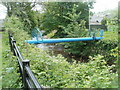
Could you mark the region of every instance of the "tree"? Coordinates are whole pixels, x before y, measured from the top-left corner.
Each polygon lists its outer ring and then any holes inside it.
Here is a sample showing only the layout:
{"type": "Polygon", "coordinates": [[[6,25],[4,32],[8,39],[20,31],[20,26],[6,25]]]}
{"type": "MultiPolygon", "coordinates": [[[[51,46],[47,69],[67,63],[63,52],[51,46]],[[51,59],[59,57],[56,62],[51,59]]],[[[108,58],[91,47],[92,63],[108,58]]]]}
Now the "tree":
{"type": "MultiPolygon", "coordinates": [[[[77,9],[76,11],[77,6],[74,4],[74,8],[73,6],[71,13],[67,13],[67,16],[63,16],[65,19],[70,21],[70,23],[66,26],[61,26],[59,27],[63,28],[64,32],[65,33],[67,38],[77,38],[85,36],[84,37],[87,35],[87,31],[85,25],[86,21],[85,23],[85,20],[82,20],[78,21],[79,17],[81,16],[81,12],[78,12],[78,14],[76,14],[77,9]]],[[[84,51],[83,45],[87,44],[83,42],[78,42],[80,43],[76,42],[70,42],[68,43],[63,43],[63,44],[66,49],[65,48],[66,52],[68,52],[70,54],[77,56],[78,56],[82,53],[79,52],[82,51],[80,52],[84,51]]]]}
{"type": "MultiPolygon", "coordinates": [[[[46,3],[43,3],[44,10],[42,22],[42,26],[41,28],[45,30],[48,33],[54,30],[57,30],[57,32],[54,37],[61,38],[71,38],[72,36],[72,38],[76,37],[74,38],[81,37],[85,37],[87,34],[86,28],[88,25],[89,9],[92,8],[93,2],[50,2],[46,3]]],[[[87,44],[86,42],[82,42],[78,43],[79,42],[71,42],[73,43],[68,42],[70,43],[63,43],[64,46],[66,51],[71,54],[77,56],[82,56],[80,57],[84,56],[88,58],[87,55],[88,57],[88,52],[85,52],[85,47],[83,47],[87,44]]]]}
{"type": "Polygon", "coordinates": [[[76,13],[77,15],[80,11],[81,13],[81,14],[77,20],[77,22],[82,21],[80,20],[85,20],[86,22],[86,26],[88,26],[88,18],[89,14],[88,11],[89,13],[89,8],[93,8],[92,7],[93,2],[88,2],[90,3],[86,2],[46,2],[48,3],[43,3],[44,11],[44,13],[42,21],[42,25],[41,29],[42,27],[45,31],[46,30],[47,33],[51,32],[53,30],[57,30],[57,32],[55,36],[56,37],[66,37],[66,35],[64,31],[60,26],[59,28],[60,24],[62,26],[68,26],[66,25],[70,24],[70,20],[64,18],[63,16],[68,16],[67,13],[71,13],[72,12],[72,8],[73,8],[75,4],[76,6],[76,13]]]}
{"type": "Polygon", "coordinates": [[[8,12],[7,13],[7,14],[10,18],[12,15],[16,16],[21,19],[22,22],[24,22],[24,29],[30,33],[32,29],[33,28],[40,25],[37,24],[39,24],[38,20],[39,22],[38,18],[39,16],[38,15],[39,13],[35,11],[32,10],[33,6],[34,8],[36,4],[36,2],[32,3],[33,2],[3,2],[3,5],[6,6],[8,12]]]}
{"type": "Polygon", "coordinates": [[[76,7],[77,9],[77,5],[74,4],[74,8],[73,6],[72,10],[70,14],[68,11],[67,16],[63,16],[65,19],[70,21],[70,23],[66,26],[58,26],[62,28],[63,28],[64,32],[66,35],[66,37],[70,37],[68,38],[73,37],[73,38],[76,37],[82,37],[87,35],[85,24],[86,23],[85,20],[82,20],[78,21],[79,17],[81,16],[81,12],[80,11],[77,15],[76,11],[77,13],[76,7]]]}
{"type": "Polygon", "coordinates": [[[106,30],[108,30],[117,31],[118,29],[118,11],[116,7],[115,9],[109,10],[107,10],[102,12],[100,12],[104,14],[105,12],[106,15],[101,22],[102,25],[105,26],[106,30]]]}
{"type": "Polygon", "coordinates": [[[108,18],[106,17],[104,17],[101,22],[101,23],[105,28],[106,31],[107,29],[107,24],[108,18]]]}

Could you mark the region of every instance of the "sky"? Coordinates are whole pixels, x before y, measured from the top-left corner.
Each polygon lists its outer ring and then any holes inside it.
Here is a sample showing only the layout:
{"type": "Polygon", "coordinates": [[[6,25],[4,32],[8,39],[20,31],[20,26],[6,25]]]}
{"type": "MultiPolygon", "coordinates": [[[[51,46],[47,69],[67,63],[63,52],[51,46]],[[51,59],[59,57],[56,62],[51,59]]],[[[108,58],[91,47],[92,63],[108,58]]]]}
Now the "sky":
{"type": "MultiPolygon", "coordinates": [[[[109,9],[113,9],[117,7],[118,5],[118,1],[120,1],[120,0],[96,0],[96,2],[93,7],[95,8],[90,11],[95,12],[97,13],[98,12],[104,11],[109,9]]],[[[4,6],[0,4],[0,19],[4,19],[6,15],[6,10],[7,10],[4,6]]]]}
{"type": "Polygon", "coordinates": [[[5,6],[4,8],[4,6],[0,4],[0,19],[4,19],[6,16],[6,14],[7,10],[5,6]]]}
{"type": "Polygon", "coordinates": [[[90,11],[97,12],[95,13],[103,11],[110,9],[113,9],[118,7],[118,3],[120,0],[96,0],[96,3],[93,5],[94,9],[90,11]]]}

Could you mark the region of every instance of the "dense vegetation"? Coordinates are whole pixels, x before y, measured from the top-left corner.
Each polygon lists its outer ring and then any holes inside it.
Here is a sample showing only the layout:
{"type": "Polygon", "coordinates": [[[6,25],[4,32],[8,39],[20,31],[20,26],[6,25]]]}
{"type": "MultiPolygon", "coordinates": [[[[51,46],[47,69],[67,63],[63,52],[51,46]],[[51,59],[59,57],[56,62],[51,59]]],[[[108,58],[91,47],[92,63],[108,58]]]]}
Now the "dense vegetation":
{"type": "MultiPolygon", "coordinates": [[[[51,37],[58,38],[63,37],[67,38],[76,37],[84,37],[88,36],[88,11],[91,7],[92,9],[93,2],[87,3],[88,2],[82,3],[83,2],[77,3],[62,3],[54,2],[52,3],[45,3],[43,4],[44,10],[43,8],[44,12],[41,16],[41,22],[40,29],[44,30],[47,33],[52,33],[52,31],[56,30],[57,32],[51,37]]],[[[109,29],[107,30],[112,32],[105,32],[105,39],[101,41],[97,42],[93,41],[89,42],[83,42],[77,43],[79,42],[66,43],[62,43],[62,44],[64,47],[66,52],[70,54],[72,56],[79,58],[80,61],[88,61],[88,57],[90,56],[94,56],[95,55],[100,54],[105,56],[105,60],[109,61],[111,61],[107,63],[112,63],[111,60],[112,56],[110,56],[110,50],[117,47],[118,39],[117,32],[118,28],[116,18],[117,20],[117,9],[115,10],[109,11],[109,13],[114,13],[110,15],[112,16],[111,20],[110,18],[106,18],[104,25],[109,29]],[[111,39],[111,35],[113,36],[112,41],[111,39]],[[109,40],[107,40],[108,39],[109,37],[109,40]],[[106,39],[107,41],[106,43],[106,39]],[[109,34],[110,33],[112,34],[109,34]],[[108,47],[109,46],[111,47],[108,47]]],[[[98,30],[97,32],[99,32],[98,30]]],[[[104,22],[104,19],[103,20],[104,22]]]]}
{"type": "Polygon", "coordinates": [[[7,14],[9,17],[13,15],[19,17],[20,19],[20,21],[21,19],[24,24],[25,31],[26,29],[28,33],[29,32],[30,33],[32,28],[33,28],[40,25],[39,20],[40,22],[39,18],[40,20],[39,14],[40,16],[39,12],[33,11],[32,8],[34,8],[36,4],[34,1],[34,3],[30,2],[3,2],[3,5],[6,6],[7,10],[7,14]]]}
{"type": "MultiPolygon", "coordinates": [[[[118,88],[117,75],[118,77],[117,72],[113,71],[113,67],[115,69],[116,66],[114,65],[109,66],[104,59],[104,56],[98,55],[97,55],[93,57],[90,56],[89,58],[89,62],[87,63],[80,63],[79,61],[77,64],[75,60],[73,63],[68,63],[65,58],[60,55],[56,56],[58,57],[52,56],[50,56],[48,52],[44,51],[39,48],[37,48],[33,45],[30,45],[26,43],[24,43],[24,40],[29,39],[30,39],[30,36],[26,33],[28,32],[24,31],[22,22],[17,18],[13,17],[9,17],[11,18],[7,18],[7,20],[5,24],[6,26],[6,32],[3,34],[5,35],[4,40],[6,37],[8,29],[12,31],[14,36],[17,41],[17,45],[18,45],[22,53],[25,58],[30,60],[31,62],[31,68],[34,73],[42,86],[51,87],[64,88],[62,87],[73,88],[89,88],[93,87],[98,88],[118,88]],[[17,24],[14,24],[15,23],[17,24]]],[[[17,82],[14,80],[13,82],[8,83],[4,81],[8,78],[9,78],[7,73],[5,73],[4,76],[6,78],[3,78],[3,83],[11,85],[9,86],[3,86],[6,87],[14,87],[14,82],[17,82]]],[[[17,59],[13,58],[10,59],[11,55],[12,54],[8,53],[6,58],[6,53],[5,53],[3,61],[5,60],[14,60],[14,62],[12,61],[11,65],[15,65],[15,60],[17,59]]],[[[10,71],[9,76],[12,75],[18,75],[10,71]]],[[[3,49],[7,52],[9,51],[10,52],[9,49],[5,48],[3,49]],[[7,51],[5,50],[9,50],[7,51]]],[[[117,51],[116,53],[111,52],[111,54],[117,55],[117,51]]],[[[11,66],[5,65],[8,67],[10,67],[11,66]]],[[[116,55],[114,59],[116,60],[116,55]]],[[[3,68],[6,68],[4,65],[3,68]]],[[[16,71],[13,68],[14,72],[16,71]]],[[[3,71],[7,71],[5,70],[3,69],[3,71]]],[[[10,61],[6,61],[9,62],[10,64],[10,61]]],[[[17,66],[13,66],[15,67],[17,66]]]]}
{"type": "MultiPolygon", "coordinates": [[[[44,51],[34,45],[30,45],[30,44],[24,42],[24,40],[29,40],[31,36],[29,35],[31,28],[37,26],[41,29],[46,30],[49,36],[55,29],[58,33],[54,33],[53,37],[57,37],[55,38],[62,37],[83,37],[87,36],[87,25],[88,21],[85,20],[89,16],[81,17],[84,11],[83,8],[90,9],[88,7],[88,3],[78,3],[80,4],[72,3],[73,4],[67,3],[44,3],[43,5],[45,9],[45,13],[41,14],[30,9],[33,7],[28,5],[32,4],[30,3],[17,3],[17,6],[14,2],[14,4],[10,4],[18,8],[20,8],[23,12],[19,13],[19,10],[15,12],[15,9],[11,10],[12,14],[10,13],[5,22],[5,27],[6,31],[3,34],[3,59],[2,75],[3,80],[3,84],[2,84],[4,88],[8,87],[15,88],[22,87],[19,76],[19,73],[17,73],[18,68],[17,67],[16,59],[12,54],[10,51],[8,43],[8,30],[10,30],[13,34],[13,35],[16,40],[20,50],[25,59],[29,59],[31,68],[41,85],[46,87],[61,88],[117,88],[118,86],[117,62],[118,54],[118,49],[117,45],[118,43],[117,28],[116,26],[116,30],[106,31],[104,35],[105,39],[98,41],[81,42],[67,43],[62,43],[66,49],[66,52],[69,52],[69,54],[76,56],[80,58],[80,61],[77,61],[73,59],[72,63],[70,63],[63,57],[60,54],[56,56],[52,55],[49,54],[49,51],[44,51]],[[63,6],[65,6],[62,12],[58,12],[56,11],[60,11],[63,6]],[[21,8],[22,7],[26,7],[24,6],[29,6],[28,8],[21,8]],[[87,63],[81,62],[81,61],[85,61],[87,63]],[[84,6],[81,9],[80,6],[84,6]],[[26,18],[24,18],[23,20],[24,14],[26,18]],[[41,25],[37,24],[40,22],[41,25]],[[78,9],[80,9],[80,13],[78,10],[78,9]],[[60,10],[57,9],[60,7],[60,10]],[[41,19],[41,21],[38,20],[41,19]],[[52,7],[55,6],[57,7],[52,7]],[[64,21],[59,21],[62,20],[64,21]],[[57,21],[58,23],[55,22],[57,21]],[[9,83],[8,81],[9,78],[9,83]]],[[[92,1],[90,4],[92,8],[92,1]]]]}
{"type": "Polygon", "coordinates": [[[16,64],[18,64],[16,60],[16,56],[15,58],[10,50],[8,38],[8,34],[6,31],[5,33],[1,33],[3,34],[3,38],[4,42],[2,45],[3,46],[2,49],[2,78],[1,76],[2,80],[2,88],[11,88],[9,87],[14,88],[12,87],[16,88],[20,88],[21,86],[21,81],[19,77],[19,73],[17,73],[18,71],[18,65],[16,64]]]}
{"type": "MultiPolygon", "coordinates": [[[[45,33],[48,33],[53,30],[57,30],[57,34],[56,32],[55,37],[66,37],[66,35],[67,35],[69,31],[67,31],[61,27],[65,27],[74,22],[78,23],[78,24],[82,23],[80,22],[84,20],[85,21],[87,22],[85,24],[88,28],[88,23],[89,9],[92,8],[93,2],[83,2],[85,3],[81,2],[47,2],[49,3],[44,3],[42,4],[44,8],[43,11],[44,9],[44,13],[42,14],[41,23],[42,21],[40,28],[48,32],[45,33]]],[[[80,30],[80,31],[78,30],[79,32],[83,32],[80,30]]]]}
{"type": "MultiPolygon", "coordinates": [[[[1,73],[2,69],[2,38],[0,38],[0,90],[2,86],[2,71],[1,73]]],[[[1,35],[1,31],[0,33],[1,35]]]]}

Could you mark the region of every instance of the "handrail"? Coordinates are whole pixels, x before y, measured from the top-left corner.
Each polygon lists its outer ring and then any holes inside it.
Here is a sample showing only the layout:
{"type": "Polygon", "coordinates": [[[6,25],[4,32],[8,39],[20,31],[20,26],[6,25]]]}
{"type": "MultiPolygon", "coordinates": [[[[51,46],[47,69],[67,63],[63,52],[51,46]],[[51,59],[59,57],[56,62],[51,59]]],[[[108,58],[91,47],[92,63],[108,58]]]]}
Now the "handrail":
{"type": "Polygon", "coordinates": [[[25,60],[20,51],[19,50],[19,49],[16,44],[16,42],[10,32],[8,33],[9,35],[9,40],[10,48],[14,55],[15,56],[16,56],[18,61],[19,69],[21,75],[20,75],[22,78],[22,80],[24,88],[25,90],[26,88],[29,89],[42,90],[42,88],[35,77],[30,68],[30,64],[29,66],[30,61],[29,60],[25,60]]]}
{"type": "Polygon", "coordinates": [[[24,58],[21,54],[15,42],[14,45],[15,49],[18,54],[18,55],[22,61],[23,59],[24,61],[24,58]]]}
{"type": "Polygon", "coordinates": [[[25,66],[25,69],[28,75],[32,81],[36,88],[41,88],[41,87],[37,81],[35,77],[29,67],[30,66],[25,66]]]}
{"type": "Polygon", "coordinates": [[[18,60],[19,66],[22,72],[23,72],[22,62],[20,60],[17,54],[16,49],[15,51],[16,55],[18,60]]]}

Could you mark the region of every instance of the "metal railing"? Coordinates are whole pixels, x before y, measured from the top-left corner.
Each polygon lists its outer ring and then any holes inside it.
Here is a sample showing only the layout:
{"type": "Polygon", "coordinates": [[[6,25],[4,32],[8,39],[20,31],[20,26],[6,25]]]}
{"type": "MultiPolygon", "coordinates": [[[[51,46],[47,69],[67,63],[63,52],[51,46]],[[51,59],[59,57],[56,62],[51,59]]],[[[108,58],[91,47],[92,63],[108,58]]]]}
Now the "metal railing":
{"type": "Polygon", "coordinates": [[[42,88],[35,77],[30,68],[30,61],[29,60],[25,60],[21,53],[20,52],[16,44],[16,42],[10,32],[9,33],[9,40],[10,48],[14,55],[15,57],[16,55],[18,63],[20,75],[22,78],[23,86],[25,90],[26,88],[29,89],[42,90],[42,88]]]}

